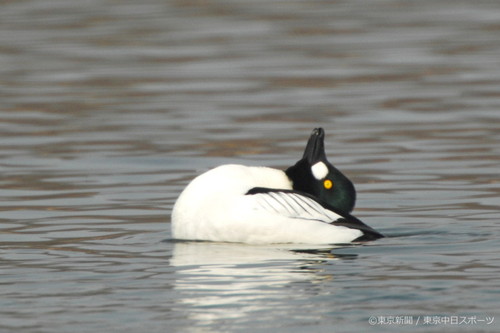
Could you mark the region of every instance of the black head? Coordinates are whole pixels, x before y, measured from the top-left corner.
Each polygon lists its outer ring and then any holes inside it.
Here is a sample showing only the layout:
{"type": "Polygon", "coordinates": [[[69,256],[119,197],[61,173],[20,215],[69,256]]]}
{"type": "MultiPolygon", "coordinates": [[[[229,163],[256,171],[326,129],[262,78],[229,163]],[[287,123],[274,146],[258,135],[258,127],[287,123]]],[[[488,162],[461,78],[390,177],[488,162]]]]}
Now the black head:
{"type": "Polygon", "coordinates": [[[294,190],[302,191],[314,196],[341,212],[350,213],[354,207],[356,198],[356,194],[354,186],[350,180],[331,164],[327,161],[324,146],[324,130],[321,128],[315,128],[312,133],[307,144],[303,157],[293,166],[289,167],[286,171],[287,176],[292,180],[294,190]]]}

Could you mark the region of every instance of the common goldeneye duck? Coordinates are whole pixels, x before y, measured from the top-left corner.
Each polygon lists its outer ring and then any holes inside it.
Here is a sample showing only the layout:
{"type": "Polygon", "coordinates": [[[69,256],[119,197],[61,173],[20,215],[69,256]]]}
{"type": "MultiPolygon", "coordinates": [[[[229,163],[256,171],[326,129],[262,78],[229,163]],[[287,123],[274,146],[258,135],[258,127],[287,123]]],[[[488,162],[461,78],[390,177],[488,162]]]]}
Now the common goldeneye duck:
{"type": "Polygon", "coordinates": [[[178,198],[173,208],[171,219],[172,236],[176,239],[247,243],[252,244],[291,243],[322,244],[334,244],[373,240],[384,236],[350,214],[355,205],[356,193],[352,182],[327,160],[324,147],[324,130],[318,127],[312,133],[307,144],[302,159],[284,171],[265,167],[251,167],[240,165],[223,165],[210,170],[192,180],[178,198]]]}

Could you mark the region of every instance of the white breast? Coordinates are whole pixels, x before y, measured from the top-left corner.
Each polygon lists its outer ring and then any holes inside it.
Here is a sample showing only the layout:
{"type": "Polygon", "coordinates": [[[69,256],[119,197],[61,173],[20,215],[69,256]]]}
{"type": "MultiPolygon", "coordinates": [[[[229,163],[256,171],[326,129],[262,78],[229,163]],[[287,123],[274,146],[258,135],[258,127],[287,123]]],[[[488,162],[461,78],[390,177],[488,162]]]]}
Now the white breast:
{"type": "Polygon", "coordinates": [[[284,189],[291,189],[292,185],[285,173],[280,170],[264,167],[249,167],[241,165],[223,165],[210,170],[194,179],[183,191],[176,202],[172,212],[172,233],[174,238],[185,239],[204,239],[215,237],[214,233],[218,233],[218,228],[231,228],[228,212],[234,209],[237,200],[245,195],[253,187],[266,187],[284,189]]]}

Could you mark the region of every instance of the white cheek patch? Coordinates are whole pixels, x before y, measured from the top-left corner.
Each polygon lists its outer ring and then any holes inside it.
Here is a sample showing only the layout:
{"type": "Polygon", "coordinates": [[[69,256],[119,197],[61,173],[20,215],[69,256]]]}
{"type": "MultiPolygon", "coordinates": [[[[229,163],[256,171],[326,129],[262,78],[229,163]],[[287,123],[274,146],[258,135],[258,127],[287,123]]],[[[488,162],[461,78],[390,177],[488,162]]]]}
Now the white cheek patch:
{"type": "Polygon", "coordinates": [[[328,173],[328,168],[322,161],[318,162],[311,167],[311,170],[314,177],[318,180],[320,180],[326,177],[328,173]]]}

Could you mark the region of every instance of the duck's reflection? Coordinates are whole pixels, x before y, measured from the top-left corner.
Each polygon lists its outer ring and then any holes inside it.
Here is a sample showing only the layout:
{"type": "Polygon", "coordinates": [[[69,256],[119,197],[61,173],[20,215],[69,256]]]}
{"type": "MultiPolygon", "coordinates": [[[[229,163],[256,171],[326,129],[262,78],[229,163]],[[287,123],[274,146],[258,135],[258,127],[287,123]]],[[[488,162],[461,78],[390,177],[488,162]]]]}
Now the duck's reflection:
{"type": "Polygon", "coordinates": [[[268,320],[282,312],[285,316],[289,306],[302,306],[301,301],[322,292],[324,280],[330,281],[335,278],[325,267],[340,258],[331,253],[332,246],[314,249],[294,246],[253,246],[238,244],[228,244],[204,242],[179,242],[174,244],[173,255],[170,262],[176,269],[175,289],[178,293],[179,309],[198,325],[205,327],[213,327],[229,320],[234,324],[255,321],[268,320]]]}

